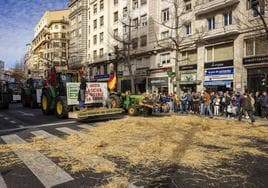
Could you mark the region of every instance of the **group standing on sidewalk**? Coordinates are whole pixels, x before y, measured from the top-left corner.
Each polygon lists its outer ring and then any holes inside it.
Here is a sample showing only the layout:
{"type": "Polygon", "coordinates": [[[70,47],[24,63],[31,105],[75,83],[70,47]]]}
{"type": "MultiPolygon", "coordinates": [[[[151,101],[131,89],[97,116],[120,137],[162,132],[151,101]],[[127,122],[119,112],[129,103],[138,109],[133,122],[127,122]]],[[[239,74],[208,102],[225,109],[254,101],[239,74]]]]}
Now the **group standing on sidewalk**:
{"type": "Polygon", "coordinates": [[[247,92],[243,94],[239,92],[232,92],[228,91],[224,92],[209,92],[205,90],[201,92],[190,92],[190,91],[182,93],[180,98],[177,94],[154,93],[154,98],[156,102],[165,103],[169,105],[171,111],[177,113],[191,113],[209,116],[211,117],[216,116],[223,116],[229,118],[238,118],[238,120],[241,120],[243,116],[249,118],[253,123],[255,120],[254,116],[259,116],[268,119],[268,96],[266,91],[253,93],[247,92]]]}

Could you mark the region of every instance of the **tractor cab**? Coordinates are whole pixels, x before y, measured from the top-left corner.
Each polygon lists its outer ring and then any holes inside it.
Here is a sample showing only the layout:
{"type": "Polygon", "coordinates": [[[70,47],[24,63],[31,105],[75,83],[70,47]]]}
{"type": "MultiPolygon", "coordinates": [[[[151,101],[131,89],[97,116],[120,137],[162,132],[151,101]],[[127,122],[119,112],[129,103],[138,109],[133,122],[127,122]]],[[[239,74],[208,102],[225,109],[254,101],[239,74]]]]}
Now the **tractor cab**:
{"type": "Polygon", "coordinates": [[[66,83],[73,82],[78,82],[78,73],[76,72],[58,72],[60,73],[56,73],[56,90],[58,95],[61,96],[66,96],[66,83]]]}
{"type": "Polygon", "coordinates": [[[38,107],[41,101],[40,102],[41,95],[41,91],[44,84],[42,79],[40,78],[30,78],[26,80],[26,81],[21,89],[21,98],[22,104],[24,107],[29,106],[32,108],[38,107]]]}
{"type": "Polygon", "coordinates": [[[5,81],[1,80],[0,83],[0,108],[2,108],[7,109],[9,106],[9,94],[8,83],[5,81]]]}

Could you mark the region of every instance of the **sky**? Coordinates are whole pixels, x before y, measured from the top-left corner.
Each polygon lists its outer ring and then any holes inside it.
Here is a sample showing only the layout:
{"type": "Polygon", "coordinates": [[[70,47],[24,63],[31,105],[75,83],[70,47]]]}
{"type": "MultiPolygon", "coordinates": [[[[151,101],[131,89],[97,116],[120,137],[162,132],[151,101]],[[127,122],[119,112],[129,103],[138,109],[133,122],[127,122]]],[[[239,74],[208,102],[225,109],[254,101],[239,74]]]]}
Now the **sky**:
{"type": "Polygon", "coordinates": [[[19,62],[24,55],[26,51],[26,45],[32,42],[34,28],[46,10],[54,10],[67,8],[68,0],[0,0],[0,60],[3,60],[5,63],[5,68],[10,68],[14,66],[18,62],[19,62]]]}

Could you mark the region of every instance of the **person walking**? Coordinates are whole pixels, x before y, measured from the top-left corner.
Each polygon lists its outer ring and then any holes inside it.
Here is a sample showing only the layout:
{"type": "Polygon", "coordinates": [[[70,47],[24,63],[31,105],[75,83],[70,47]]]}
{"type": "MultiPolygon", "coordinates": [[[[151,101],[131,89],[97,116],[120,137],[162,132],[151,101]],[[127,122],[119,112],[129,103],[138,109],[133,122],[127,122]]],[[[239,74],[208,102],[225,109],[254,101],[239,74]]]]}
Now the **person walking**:
{"type": "Polygon", "coordinates": [[[214,111],[214,115],[217,116],[219,115],[220,101],[219,95],[217,93],[213,101],[214,111]]]}
{"type": "Polygon", "coordinates": [[[250,95],[245,93],[241,100],[241,106],[240,111],[238,116],[238,120],[240,121],[242,120],[242,116],[244,115],[248,115],[252,123],[256,121],[255,120],[253,114],[253,107],[251,99],[251,97],[249,96],[250,95]]]}
{"type": "Polygon", "coordinates": [[[86,84],[87,80],[85,78],[82,71],[80,73],[80,83],[79,98],[79,105],[80,109],[84,109],[85,105],[85,100],[86,84]]]}
{"type": "Polygon", "coordinates": [[[206,90],[204,93],[203,101],[204,99],[204,114],[202,115],[206,115],[208,112],[208,114],[211,118],[213,116],[211,111],[210,102],[211,104],[211,99],[209,94],[206,90]]]}
{"type": "Polygon", "coordinates": [[[199,114],[200,112],[199,107],[201,98],[201,94],[199,93],[194,93],[192,100],[193,98],[193,110],[194,114],[199,114]]]}
{"type": "Polygon", "coordinates": [[[267,118],[268,120],[268,97],[267,92],[263,92],[263,94],[261,100],[261,107],[262,117],[267,118]]]}
{"type": "Polygon", "coordinates": [[[187,99],[187,93],[183,93],[183,94],[180,99],[181,103],[182,111],[182,113],[188,113],[188,99],[187,101],[188,97],[187,99]]]}

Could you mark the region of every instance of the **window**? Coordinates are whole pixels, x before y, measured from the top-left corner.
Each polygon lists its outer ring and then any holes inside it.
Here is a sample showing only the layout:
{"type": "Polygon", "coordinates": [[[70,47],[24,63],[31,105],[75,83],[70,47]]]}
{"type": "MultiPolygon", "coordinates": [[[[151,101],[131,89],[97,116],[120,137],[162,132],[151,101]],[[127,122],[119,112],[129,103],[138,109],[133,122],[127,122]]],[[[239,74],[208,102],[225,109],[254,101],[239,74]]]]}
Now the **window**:
{"type": "Polygon", "coordinates": [[[160,56],[161,64],[169,64],[170,62],[170,53],[164,53],[166,54],[161,54],[160,56]]]}
{"type": "Polygon", "coordinates": [[[78,16],[78,22],[81,22],[82,20],[82,15],[80,13],[78,16]]]}
{"type": "Polygon", "coordinates": [[[88,26],[88,31],[89,35],[91,31],[91,27],[89,26],[88,26]]]}
{"type": "Polygon", "coordinates": [[[114,22],[117,22],[118,20],[118,12],[114,12],[114,22]]]}
{"type": "Polygon", "coordinates": [[[191,23],[189,23],[185,25],[185,31],[186,35],[190,35],[191,33],[191,23]]]}
{"type": "Polygon", "coordinates": [[[132,38],[132,48],[135,49],[138,47],[138,38],[134,38],[133,40],[132,38]]]}
{"type": "Polygon", "coordinates": [[[134,18],[136,19],[133,19],[133,24],[134,28],[138,28],[138,23],[139,25],[138,20],[138,18],[134,18]]]}
{"type": "Polygon", "coordinates": [[[97,4],[94,4],[93,7],[93,13],[96,14],[97,12],[97,4]]]}
{"type": "Polygon", "coordinates": [[[185,0],[185,10],[188,11],[186,12],[191,11],[192,7],[191,6],[191,0],[185,0]]]}
{"type": "Polygon", "coordinates": [[[92,47],[91,46],[91,43],[90,42],[92,41],[88,40],[88,48],[92,47]]]}
{"type": "Polygon", "coordinates": [[[258,38],[260,39],[256,39],[255,42],[255,55],[267,55],[268,53],[268,49],[267,51],[268,47],[268,40],[267,40],[264,38],[258,38]]]}
{"type": "Polygon", "coordinates": [[[114,37],[117,38],[118,36],[118,29],[114,29],[114,37]]]}
{"type": "Polygon", "coordinates": [[[59,37],[58,33],[54,33],[54,39],[58,39],[59,37]]]}
{"type": "Polygon", "coordinates": [[[63,25],[62,24],[62,29],[66,29],[67,28],[63,25]]]}
{"type": "Polygon", "coordinates": [[[79,28],[78,31],[78,35],[81,36],[82,34],[82,28],[79,28]]]}
{"type": "Polygon", "coordinates": [[[65,48],[66,48],[66,43],[62,43],[62,47],[65,48]]]}
{"type": "Polygon", "coordinates": [[[232,24],[232,12],[228,12],[223,14],[224,20],[224,26],[227,26],[232,24]]]}
{"type": "Polygon", "coordinates": [[[104,24],[104,16],[101,16],[100,19],[100,26],[103,26],[104,24]]]}
{"type": "Polygon", "coordinates": [[[140,46],[143,47],[147,46],[147,35],[144,35],[140,37],[140,46]]]}
{"type": "Polygon", "coordinates": [[[103,42],[104,37],[104,33],[102,31],[99,36],[100,40],[99,38],[100,42],[103,42]]]}
{"type": "Polygon", "coordinates": [[[53,45],[54,48],[59,47],[59,42],[54,42],[53,45]]]}
{"type": "Polygon", "coordinates": [[[137,9],[138,7],[138,0],[132,0],[132,7],[133,9],[137,9]]]}
{"type": "Polygon", "coordinates": [[[97,57],[97,50],[94,50],[93,53],[93,59],[96,59],[97,57]]]}
{"type": "Polygon", "coordinates": [[[65,39],[66,37],[66,33],[62,33],[62,38],[65,39]]]}
{"type": "Polygon", "coordinates": [[[127,17],[128,13],[128,9],[129,8],[125,7],[123,9],[123,17],[127,17]]]}
{"type": "Polygon", "coordinates": [[[141,25],[142,27],[147,26],[147,14],[143,15],[142,15],[140,19],[141,19],[141,25]]]}
{"type": "Polygon", "coordinates": [[[208,30],[216,29],[215,28],[215,17],[211,17],[213,18],[209,18],[207,19],[208,25],[208,30]]]}
{"type": "Polygon", "coordinates": [[[104,66],[103,64],[104,74],[108,74],[108,67],[106,63],[104,66]]]}
{"type": "Polygon", "coordinates": [[[186,51],[182,52],[182,60],[184,64],[193,64],[195,63],[196,65],[197,61],[197,50],[189,50],[191,51],[186,51]]]}
{"type": "Polygon", "coordinates": [[[58,25],[55,25],[54,28],[57,29],[58,29],[58,25]]]}
{"type": "Polygon", "coordinates": [[[93,25],[94,25],[94,29],[97,29],[97,19],[95,19],[93,25]]]}
{"type": "Polygon", "coordinates": [[[104,1],[102,0],[100,2],[100,10],[103,10],[104,8],[104,1]]]}
{"type": "Polygon", "coordinates": [[[90,21],[91,17],[91,12],[89,10],[88,14],[88,18],[90,21]]]}
{"type": "Polygon", "coordinates": [[[253,56],[254,54],[254,44],[255,46],[254,42],[255,44],[254,40],[250,39],[245,41],[246,49],[245,53],[247,53],[244,55],[249,56],[253,56]]]}
{"type": "Polygon", "coordinates": [[[163,31],[165,32],[161,32],[161,39],[165,39],[169,38],[169,31],[163,31]]]}
{"type": "Polygon", "coordinates": [[[62,57],[66,57],[66,52],[62,52],[62,57]]]}
{"type": "Polygon", "coordinates": [[[163,11],[162,9],[161,16],[162,22],[165,22],[169,20],[169,9],[164,9],[163,11]]]}
{"type": "Polygon", "coordinates": [[[207,47],[206,51],[207,53],[207,58],[206,60],[207,62],[212,61],[217,61],[228,60],[233,59],[234,54],[233,49],[233,43],[225,43],[227,44],[216,45],[218,46],[207,47]]]}
{"type": "Polygon", "coordinates": [[[104,49],[102,47],[99,51],[99,56],[102,57],[103,57],[104,53],[104,49]]]}
{"type": "Polygon", "coordinates": [[[114,5],[117,5],[118,4],[118,0],[114,0],[114,5]]]}
{"type": "Polygon", "coordinates": [[[147,0],[141,0],[141,5],[143,5],[147,4],[147,0]]]}
{"type": "Polygon", "coordinates": [[[94,35],[93,38],[93,43],[96,44],[97,44],[97,35],[94,35]]]}

